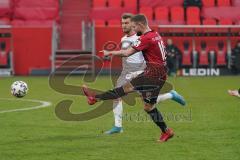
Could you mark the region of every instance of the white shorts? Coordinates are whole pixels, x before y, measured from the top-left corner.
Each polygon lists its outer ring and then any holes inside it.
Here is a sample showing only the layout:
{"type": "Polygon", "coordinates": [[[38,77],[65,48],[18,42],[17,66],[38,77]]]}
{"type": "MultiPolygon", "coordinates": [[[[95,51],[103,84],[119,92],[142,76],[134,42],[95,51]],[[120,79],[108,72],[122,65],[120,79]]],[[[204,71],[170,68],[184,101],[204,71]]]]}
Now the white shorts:
{"type": "Polygon", "coordinates": [[[123,69],[120,76],[119,77],[117,81],[116,87],[120,87],[122,86],[138,75],[142,73],[146,66],[145,63],[124,63],[123,65],[123,69]]]}

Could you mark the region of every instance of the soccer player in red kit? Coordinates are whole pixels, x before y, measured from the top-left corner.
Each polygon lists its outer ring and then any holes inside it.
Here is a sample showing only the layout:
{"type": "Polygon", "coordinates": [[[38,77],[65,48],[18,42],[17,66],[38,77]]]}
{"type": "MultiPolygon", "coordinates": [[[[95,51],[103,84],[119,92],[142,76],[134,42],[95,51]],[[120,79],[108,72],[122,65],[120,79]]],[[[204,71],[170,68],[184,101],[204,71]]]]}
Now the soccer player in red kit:
{"type": "Polygon", "coordinates": [[[114,51],[103,51],[105,56],[113,55],[114,56],[121,56],[126,57],[138,52],[142,51],[144,58],[146,62],[146,67],[143,73],[134,78],[129,82],[128,82],[121,87],[115,88],[101,94],[96,95],[90,92],[86,85],[83,86],[83,92],[87,97],[89,105],[92,105],[99,101],[104,100],[117,99],[126,95],[131,92],[137,91],[141,93],[144,101],[144,109],[150,116],[155,124],[161,129],[162,133],[158,141],[162,142],[166,141],[174,135],[173,130],[167,127],[167,126],[163,119],[162,115],[155,106],[157,98],[167,78],[166,58],[166,54],[165,47],[162,40],[160,36],[157,32],[153,31],[149,28],[147,20],[144,15],[139,14],[132,17],[131,21],[134,29],[136,33],[141,34],[138,41],[133,46],[129,48],[124,50],[114,51]]]}

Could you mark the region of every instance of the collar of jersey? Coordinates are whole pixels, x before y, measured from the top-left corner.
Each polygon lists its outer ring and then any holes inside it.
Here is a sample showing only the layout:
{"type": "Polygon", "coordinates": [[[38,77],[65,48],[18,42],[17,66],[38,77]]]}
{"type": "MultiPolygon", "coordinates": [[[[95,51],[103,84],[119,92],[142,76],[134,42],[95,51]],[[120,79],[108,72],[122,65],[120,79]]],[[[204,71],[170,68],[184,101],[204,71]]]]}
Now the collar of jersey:
{"type": "Polygon", "coordinates": [[[144,35],[146,35],[148,33],[153,31],[154,30],[149,30],[149,31],[143,34],[144,35]]]}
{"type": "Polygon", "coordinates": [[[135,35],[137,33],[133,33],[133,34],[128,36],[127,34],[126,37],[131,37],[135,35]]]}

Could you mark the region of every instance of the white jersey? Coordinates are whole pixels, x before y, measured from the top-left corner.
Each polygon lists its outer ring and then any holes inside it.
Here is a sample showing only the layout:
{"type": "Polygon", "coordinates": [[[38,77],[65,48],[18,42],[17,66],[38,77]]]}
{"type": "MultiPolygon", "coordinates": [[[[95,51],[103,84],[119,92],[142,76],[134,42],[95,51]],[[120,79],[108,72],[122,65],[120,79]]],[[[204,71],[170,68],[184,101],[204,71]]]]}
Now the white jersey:
{"type": "MultiPolygon", "coordinates": [[[[135,34],[131,36],[126,36],[122,37],[121,41],[122,47],[122,49],[126,49],[135,44],[139,37],[135,34]]],[[[138,52],[128,57],[124,58],[123,57],[123,61],[126,61],[128,63],[143,63],[145,62],[142,52],[140,52],[142,51],[138,52]]]]}

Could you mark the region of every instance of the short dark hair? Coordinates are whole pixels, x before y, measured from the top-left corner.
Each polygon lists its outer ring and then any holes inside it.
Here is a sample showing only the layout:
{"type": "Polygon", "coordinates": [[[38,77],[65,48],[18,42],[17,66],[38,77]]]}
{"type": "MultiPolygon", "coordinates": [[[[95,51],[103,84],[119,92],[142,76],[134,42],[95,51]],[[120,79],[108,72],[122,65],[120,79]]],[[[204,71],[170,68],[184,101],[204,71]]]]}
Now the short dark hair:
{"type": "Polygon", "coordinates": [[[147,25],[148,24],[146,16],[142,14],[138,14],[134,16],[131,18],[132,23],[133,22],[139,22],[145,24],[143,25],[147,25]]]}
{"type": "Polygon", "coordinates": [[[130,18],[131,19],[134,15],[130,13],[125,13],[122,15],[122,19],[129,19],[130,18]]]}

